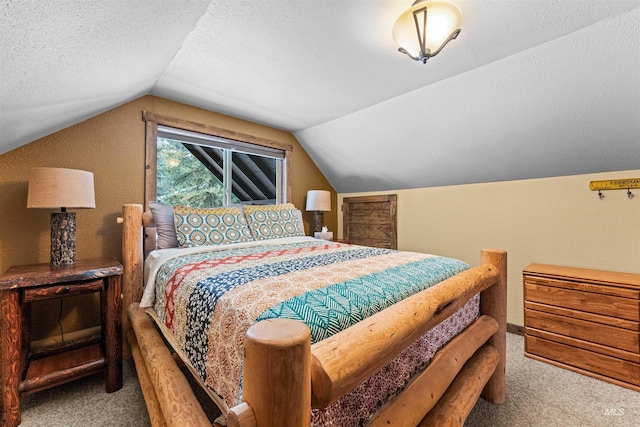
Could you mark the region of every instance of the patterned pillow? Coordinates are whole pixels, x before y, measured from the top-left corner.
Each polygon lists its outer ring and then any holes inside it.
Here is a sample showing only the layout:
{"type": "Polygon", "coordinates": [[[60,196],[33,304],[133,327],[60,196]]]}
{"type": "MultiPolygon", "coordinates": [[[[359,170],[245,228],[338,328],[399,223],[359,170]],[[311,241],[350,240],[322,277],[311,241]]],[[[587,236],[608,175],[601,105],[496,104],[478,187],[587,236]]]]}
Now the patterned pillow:
{"type": "Polygon", "coordinates": [[[248,227],[243,211],[237,207],[214,208],[195,208],[176,205],[174,209],[174,218],[177,237],[181,248],[209,245],[217,245],[253,241],[253,237],[248,227]]]}
{"type": "Polygon", "coordinates": [[[261,240],[299,236],[305,236],[301,212],[291,203],[277,205],[254,205],[244,206],[244,210],[249,227],[254,236],[255,240],[261,240]]]}

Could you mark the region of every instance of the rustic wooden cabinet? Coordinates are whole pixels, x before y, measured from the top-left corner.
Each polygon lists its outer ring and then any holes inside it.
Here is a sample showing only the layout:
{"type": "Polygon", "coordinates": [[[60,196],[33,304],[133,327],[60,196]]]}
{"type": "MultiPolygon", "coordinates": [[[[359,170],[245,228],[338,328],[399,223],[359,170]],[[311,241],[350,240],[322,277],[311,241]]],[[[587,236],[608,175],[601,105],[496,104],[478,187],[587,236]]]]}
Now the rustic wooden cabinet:
{"type": "Polygon", "coordinates": [[[354,244],[391,249],[397,249],[397,194],[388,195],[349,197],[343,198],[343,239],[354,244]]]}
{"type": "Polygon", "coordinates": [[[0,382],[2,389],[0,396],[0,426],[17,426],[20,422],[20,397],[87,375],[106,370],[106,392],[113,392],[122,388],[121,305],[121,277],[123,268],[116,260],[110,259],[77,260],[75,264],[56,267],[45,264],[26,265],[12,267],[0,277],[0,382]],[[31,303],[35,301],[83,294],[101,292],[101,334],[73,340],[32,351],[30,344],[30,329],[31,303]]]}
{"type": "Polygon", "coordinates": [[[523,270],[524,297],[525,355],[546,362],[635,390],[640,392],[640,274],[621,273],[538,264],[531,264],[523,270]]]}

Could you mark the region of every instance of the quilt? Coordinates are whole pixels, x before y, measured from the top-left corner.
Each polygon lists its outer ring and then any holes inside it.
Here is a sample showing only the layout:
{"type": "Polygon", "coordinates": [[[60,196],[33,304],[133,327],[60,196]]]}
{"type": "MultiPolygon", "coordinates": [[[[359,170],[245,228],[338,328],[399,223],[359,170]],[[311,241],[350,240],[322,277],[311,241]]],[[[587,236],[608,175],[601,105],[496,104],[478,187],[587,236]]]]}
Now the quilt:
{"type": "MultiPolygon", "coordinates": [[[[337,243],[305,237],[296,237],[260,242],[241,243],[219,247],[207,247],[173,250],[152,255],[149,260],[147,285],[141,306],[153,306],[156,318],[172,336],[171,342],[187,357],[190,364],[206,384],[230,406],[240,403],[242,396],[243,339],[248,328],[256,322],[269,318],[284,317],[302,321],[310,328],[312,343],[320,341],[402,300],[468,268],[464,262],[446,257],[337,243]]],[[[313,410],[312,421],[315,426],[344,425],[363,425],[374,411],[390,397],[400,392],[415,372],[424,367],[440,348],[472,322],[478,315],[478,299],[477,295],[451,317],[425,334],[380,372],[353,391],[324,410],[313,410]]]]}

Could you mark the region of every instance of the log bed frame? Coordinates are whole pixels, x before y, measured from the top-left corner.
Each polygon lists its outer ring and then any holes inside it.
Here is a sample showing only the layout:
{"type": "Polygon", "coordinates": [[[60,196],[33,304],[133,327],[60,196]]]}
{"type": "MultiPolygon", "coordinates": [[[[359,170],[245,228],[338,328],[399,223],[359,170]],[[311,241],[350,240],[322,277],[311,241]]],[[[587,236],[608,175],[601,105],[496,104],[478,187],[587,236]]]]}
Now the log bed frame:
{"type": "MultiPolygon", "coordinates": [[[[252,426],[310,426],[310,408],[323,408],[344,395],[388,363],[417,338],[460,308],[476,293],[481,292],[480,317],[439,351],[424,371],[416,375],[405,391],[380,408],[369,426],[462,426],[479,396],[492,403],[504,403],[506,397],[505,372],[506,350],[506,311],[507,261],[506,252],[501,250],[482,250],[481,265],[467,270],[433,287],[416,294],[321,342],[311,345],[309,329],[302,322],[286,319],[273,319],[260,322],[250,327],[246,335],[243,375],[243,403],[223,411],[229,426],[245,427],[252,426]]],[[[123,301],[129,312],[123,318],[125,358],[133,357],[150,418],[153,426],[211,426],[209,420],[149,316],[138,305],[143,289],[143,268],[146,240],[155,246],[155,230],[145,233],[143,229],[154,225],[151,215],[143,211],[142,205],[128,204],[123,206],[123,216],[117,220],[123,224],[123,301]]]]}

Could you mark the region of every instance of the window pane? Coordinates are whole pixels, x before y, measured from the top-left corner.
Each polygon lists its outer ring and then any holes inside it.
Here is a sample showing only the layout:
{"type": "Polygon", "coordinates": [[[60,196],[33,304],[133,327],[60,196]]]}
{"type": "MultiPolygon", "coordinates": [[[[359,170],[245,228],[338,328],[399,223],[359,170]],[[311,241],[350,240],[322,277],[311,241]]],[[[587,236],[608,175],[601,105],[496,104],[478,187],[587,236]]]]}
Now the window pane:
{"type": "Polygon", "coordinates": [[[284,150],[185,130],[159,126],[157,138],[157,168],[156,199],[169,204],[180,204],[197,207],[207,207],[222,206],[232,203],[255,204],[270,204],[283,203],[286,198],[285,166],[286,154],[284,150]]]}
{"type": "Polygon", "coordinates": [[[157,200],[169,204],[180,204],[195,207],[211,207],[224,205],[224,188],[222,182],[222,150],[210,147],[204,147],[194,144],[183,143],[179,141],[163,138],[157,138],[157,200]]]}
{"type": "Polygon", "coordinates": [[[232,195],[242,203],[251,204],[275,204],[277,192],[277,165],[278,159],[234,151],[232,154],[232,195]]]}

